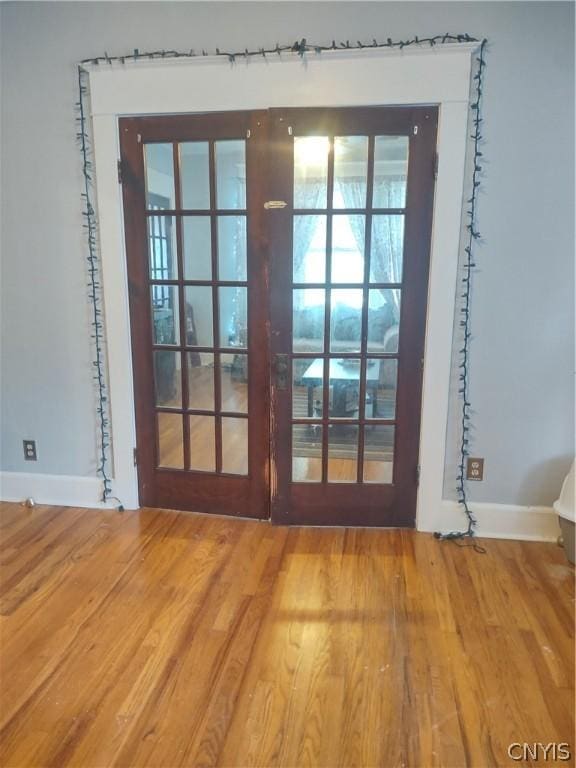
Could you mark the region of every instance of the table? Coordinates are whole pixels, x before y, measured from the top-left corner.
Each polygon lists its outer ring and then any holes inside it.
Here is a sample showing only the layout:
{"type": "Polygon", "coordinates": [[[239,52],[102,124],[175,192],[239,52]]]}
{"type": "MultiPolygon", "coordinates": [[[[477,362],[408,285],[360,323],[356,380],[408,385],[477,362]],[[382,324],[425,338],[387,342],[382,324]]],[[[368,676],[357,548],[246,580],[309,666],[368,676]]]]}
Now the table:
{"type": "MultiPolygon", "coordinates": [[[[332,404],[329,416],[346,417],[352,412],[347,401],[350,387],[355,384],[359,385],[361,366],[346,366],[343,359],[330,358],[329,367],[329,382],[334,386],[332,404]]],[[[302,382],[307,386],[308,404],[308,417],[312,418],[314,414],[314,403],[313,396],[314,388],[322,384],[324,362],[322,358],[316,358],[302,376],[302,382]]],[[[376,409],[377,390],[379,385],[381,360],[372,360],[366,363],[366,389],[373,389],[373,397],[374,409],[376,409]]],[[[358,388],[356,391],[355,406],[354,411],[358,406],[358,388]]]]}

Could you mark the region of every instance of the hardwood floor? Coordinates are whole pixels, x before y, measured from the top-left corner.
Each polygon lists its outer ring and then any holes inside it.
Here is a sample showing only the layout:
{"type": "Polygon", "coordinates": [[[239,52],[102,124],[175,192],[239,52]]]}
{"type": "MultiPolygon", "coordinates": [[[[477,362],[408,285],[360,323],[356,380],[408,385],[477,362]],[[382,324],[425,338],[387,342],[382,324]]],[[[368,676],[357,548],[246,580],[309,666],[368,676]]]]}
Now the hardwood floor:
{"type": "Polygon", "coordinates": [[[1,765],[5,767],[210,766],[409,766],[413,768],[515,765],[506,754],[510,742],[570,742],[573,754],[573,571],[556,545],[486,540],[486,555],[407,530],[282,528],[263,523],[146,509],[137,513],[1,505],[1,765]]]}

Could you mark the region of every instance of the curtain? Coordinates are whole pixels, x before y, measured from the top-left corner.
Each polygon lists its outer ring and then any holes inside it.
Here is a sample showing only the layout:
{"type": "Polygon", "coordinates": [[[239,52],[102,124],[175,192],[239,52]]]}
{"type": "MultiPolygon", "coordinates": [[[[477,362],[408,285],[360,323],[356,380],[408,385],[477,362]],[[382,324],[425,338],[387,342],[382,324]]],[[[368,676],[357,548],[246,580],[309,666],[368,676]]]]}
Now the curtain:
{"type": "MultiPolygon", "coordinates": [[[[233,235],[232,251],[232,259],[234,279],[241,281],[247,280],[247,247],[246,216],[236,216],[233,235]]],[[[239,286],[235,291],[233,303],[233,312],[231,320],[233,335],[233,345],[247,347],[247,289],[239,286]]],[[[245,204],[245,179],[242,175],[236,179],[235,189],[236,193],[236,208],[242,208],[245,204]]]]}
{"type": "MultiPolygon", "coordinates": [[[[306,282],[305,265],[306,257],[319,225],[320,219],[315,210],[324,201],[320,198],[327,193],[324,179],[312,177],[306,177],[305,182],[298,185],[298,196],[294,202],[296,207],[310,209],[310,215],[297,215],[293,217],[293,227],[292,268],[296,281],[306,282]]],[[[304,292],[296,291],[293,298],[294,304],[293,311],[297,313],[304,308],[304,292]]],[[[295,318],[295,323],[297,327],[301,318],[299,314],[295,318]]],[[[307,294],[310,301],[312,294],[307,294]]],[[[294,333],[299,333],[295,326],[294,333]]]]}
{"type": "MultiPolygon", "coordinates": [[[[317,216],[297,215],[294,219],[293,246],[293,271],[295,275],[302,274],[305,258],[316,231],[319,220],[317,216]]],[[[306,179],[305,184],[298,184],[298,199],[295,203],[295,207],[310,209],[310,214],[316,213],[313,209],[318,208],[321,195],[325,195],[325,180],[311,177],[306,179]]]]}
{"type": "MultiPolygon", "coordinates": [[[[370,275],[373,282],[401,282],[404,227],[404,216],[397,215],[383,216],[373,216],[370,275]]],[[[373,197],[378,199],[379,207],[390,208],[399,208],[404,206],[405,178],[385,177],[374,181],[373,197]]],[[[366,197],[366,182],[364,177],[341,177],[336,180],[346,208],[364,208],[366,197]]],[[[356,216],[351,216],[348,220],[358,248],[363,254],[365,246],[365,236],[364,227],[356,216]]],[[[393,307],[394,321],[399,322],[400,297],[398,290],[392,290],[393,307]]],[[[382,294],[389,297],[389,292],[382,294]]]]}

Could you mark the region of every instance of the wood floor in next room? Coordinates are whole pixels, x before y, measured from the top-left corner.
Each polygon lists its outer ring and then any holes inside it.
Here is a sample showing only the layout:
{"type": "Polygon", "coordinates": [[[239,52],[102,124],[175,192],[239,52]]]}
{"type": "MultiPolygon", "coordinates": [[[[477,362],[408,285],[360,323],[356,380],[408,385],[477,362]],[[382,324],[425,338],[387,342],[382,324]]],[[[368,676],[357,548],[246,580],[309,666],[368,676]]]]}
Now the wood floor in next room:
{"type": "Polygon", "coordinates": [[[518,765],[506,756],[512,742],[573,742],[573,572],[557,545],[485,540],[486,555],[411,531],[282,528],[263,523],[161,511],[120,512],[4,504],[1,510],[1,680],[0,765],[6,767],[79,766],[83,768],[209,766],[409,766],[413,768],[518,765]]]}

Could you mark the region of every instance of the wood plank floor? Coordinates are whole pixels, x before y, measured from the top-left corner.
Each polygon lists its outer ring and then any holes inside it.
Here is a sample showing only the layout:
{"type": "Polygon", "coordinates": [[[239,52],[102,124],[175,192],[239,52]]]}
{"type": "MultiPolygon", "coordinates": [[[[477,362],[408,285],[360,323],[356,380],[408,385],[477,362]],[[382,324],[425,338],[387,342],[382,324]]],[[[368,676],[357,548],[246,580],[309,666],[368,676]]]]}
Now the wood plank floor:
{"type": "Polygon", "coordinates": [[[573,571],[556,545],[486,540],[487,555],[411,531],[282,528],[263,523],[153,510],[118,512],[3,504],[1,511],[1,652],[0,765],[5,767],[212,766],[409,766],[413,768],[516,765],[506,754],[510,742],[571,742],[573,753],[573,571]]]}

